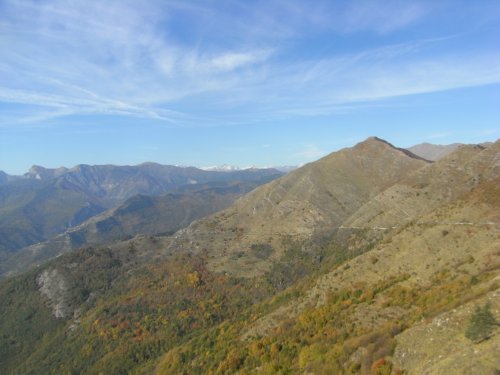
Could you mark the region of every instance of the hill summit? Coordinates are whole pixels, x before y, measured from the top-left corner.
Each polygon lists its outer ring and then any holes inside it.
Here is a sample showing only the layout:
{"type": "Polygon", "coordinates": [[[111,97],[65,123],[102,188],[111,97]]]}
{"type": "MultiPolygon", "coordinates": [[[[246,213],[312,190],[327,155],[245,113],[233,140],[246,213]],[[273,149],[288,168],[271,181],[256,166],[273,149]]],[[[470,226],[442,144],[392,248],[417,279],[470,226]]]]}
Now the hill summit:
{"type": "MultiPolygon", "coordinates": [[[[484,374],[498,371],[500,255],[498,245],[500,218],[500,141],[487,145],[463,145],[433,163],[373,136],[350,148],[345,148],[258,187],[223,210],[195,221],[171,236],[139,236],[102,246],[88,246],[57,258],[26,273],[0,281],[0,363],[6,373],[92,373],[221,374],[237,373],[346,374],[484,374]],[[470,337],[477,324],[477,313],[489,316],[480,339],[470,337]]],[[[127,214],[138,201],[134,199],[125,208],[127,214]]]]}
{"type": "Polygon", "coordinates": [[[210,263],[215,270],[229,272],[240,275],[254,275],[267,268],[272,263],[252,254],[251,247],[262,242],[268,243],[273,249],[271,259],[280,257],[283,252],[282,242],[285,237],[304,239],[323,230],[333,230],[337,228],[358,209],[377,194],[405,177],[428,162],[403,149],[396,148],[387,142],[375,137],[371,137],[351,148],[347,148],[331,154],[313,163],[308,164],[270,183],[256,189],[242,198],[229,208],[206,219],[195,222],[190,227],[176,235],[171,247],[184,249],[197,252],[201,250],[210,254],[212,259],[210,263]],[[198,243],[193,249],[192,243],[198,243]],[[235,257],[235,253],[244,255],[235,257]]]}

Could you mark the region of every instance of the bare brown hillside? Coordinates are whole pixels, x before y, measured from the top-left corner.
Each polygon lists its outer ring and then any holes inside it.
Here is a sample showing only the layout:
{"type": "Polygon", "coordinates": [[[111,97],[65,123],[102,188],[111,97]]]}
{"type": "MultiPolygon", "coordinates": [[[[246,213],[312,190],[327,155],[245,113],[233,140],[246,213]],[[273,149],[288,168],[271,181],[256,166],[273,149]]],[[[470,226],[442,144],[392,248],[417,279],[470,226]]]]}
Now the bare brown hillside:
{"type": "Polygon", "coordinates": [[[458,147],[456,151],[436,162],[416,171],[381,193],[368,202],[344,222],[344,226],[375,227],[391,227],[398,226],[411,221],[423,214],[427,213],[444,204],[453,201],[482,182],[496,178],[500,173],[499,156],[500,150],[500,142],[497,142],[488,147],[466,145],[458,147]]]}
{"type": "Polygon", "coordinates": [[[251,192],[224,211],[200,220],[171,236],[141,236],[100,248],[88,247],[61,256],[36,269],[0,283],[1,300],[1,361],[7,373],[91,373],[226,374],[231,373],[352,374],[489,374],[498,370],[499,327],[490,318],[487,336],[478,341],[465,334],[477,305],[491,309],[492,319],[500,320],[498,300],[500,273],[500,205],[499,142],[485,147],[465,146],[432,164],[375,137],[352,148],[341,150],[251,192]]]}
{"type": "MultiPolygon", "coordinates": [[[[477,345],[463,336],[474,306],[491,301],[495,317],[499,320],[498,298],[500,271],[500,180],[498,174],[498,142],[488,150],[462,149],[449,156],[448,161],[418,170],[409,180],[428,178],[437,184],[432,178],[440,173],[436,169],[451,173],[450,164],[459,160],[464,163],[458,170],[468,170],[467,178],[475,178],[470,174],[474,169],[481,177],[481,182],[470,183],[468,192],[466,186],[458,185],[452,194],[440,195],[436,189],[438,202],[427,207],[426,214],[414,216],[412,220],[403,223],[387,231],[383,240],[373,249],[351,260],[319,278],[303,296],[279,306],[253,323],[243,336],[247,340],[274,332],[291,319],[303,319],[314,311],[328,309],[332,296],[343,291],[360,289],[365,291],[358,302],[350,307],[349,318],[344,317],[343,325],[354,324],[358,330],[367,332],[398,322],[409,327],[396,337],[396,348],[393,360],[397,367],[411,374],[443,374],[452,369],[455,374],[492,373],[500,365],[496,359],[500,345],[500,330],[496,330],[492,337],[483,343],[477,345]],[[376,290],[375,295],[365,294],[370,290],[376,290]]],[[[401,195],[403,201],[408,197],[401,195]]]]}
{"type": "Polygon", "coordinates": [[[429,163],[407,151],[399,149],[380,139],[373,137],[352,147],[335,152],[313,163],[309,164],[251,192],[229,208],[208,218],[194,223],[187,229],[178,233],[170,249],[182,248],[196,252],[207,253],[213,270],[229,272],[236,275],[251,276],[267,271],[272,263],[270,259],[278,259],[282,254],[282,236],[305,239],[309,237],[316,231],[326,228],[337,228],[350,216],[376,195],[429,163]],[[272,250],[264,259],[251,251],[252,246],[267,244],[272,250]]]}

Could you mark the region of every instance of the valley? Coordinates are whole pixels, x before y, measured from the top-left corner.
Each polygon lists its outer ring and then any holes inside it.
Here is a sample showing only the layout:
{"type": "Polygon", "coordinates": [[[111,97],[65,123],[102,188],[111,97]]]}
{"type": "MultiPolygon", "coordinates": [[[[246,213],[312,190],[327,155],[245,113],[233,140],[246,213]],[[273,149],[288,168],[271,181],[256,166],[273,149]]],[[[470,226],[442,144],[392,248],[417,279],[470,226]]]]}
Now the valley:
{"type": "MultiPolygon", "coordinates": [[[[18,273],[0,281],[0,364],[7,373],[59,374],[63,373],[122,374],[422,374],[492,374],[500,368],[497,355],[500,348],[500,246],[500,144],[455,145],[433,161],[373,136],[353,146],[340,150],[283,175],[274,170],[221,172],[212,180],[178,186],[167,192],[156,187],[147,194],[138,187],[124,188],[119,181],[105,193],[87,181],[85,190],[98,191],[102,211],[44,241],[17,251],[14,263],[2,262],[18,273]],[[496,320],[480,342],[465,337],[476,306],[486,306],[496,320]],[[123,200],[106,211],[106,202],[117,201],[111,190],[123,200]]],[[[19,208],[33,196],[30,183],[38,195],[40,179],[53,189],[77,178],[72,175],[61,182],[68,170],[45,172],[39,168],[35,178],[1,183],[3,202],[15,202],[19,208]],[[7,188],[11,182],[26,187],[14,193],[7,188]]],[[[112,181],[105,172],[99,172],[99,181],[112,181]]],[[[55,195],[50,194],[39,205],[43,208],[55,195]]],[[[6,218],[21,215],[11,208],[6,218]]]]}
{"type": "Polygon", "coordinates": [[[0,0],[0,375],[500,375],[500,1],[365,0],[131,1],[0,0]]]}
{"type": "Polygon", "coordinates": [[[24,176],[12,176],[0,186],[0,254],[0,275],[21,271],[53,257],[87,244],[100,244],[141,234],[171,233],[187,225],[192,221],[226,207],[245,192],[282,175],[279,171],[271,169],[253,169],[225,172],[213,172],[196,169],[146,163],[135,167],[103,166],[78,166],[71,169],[63,168],[51,169],[35,166],[24,176]]]}

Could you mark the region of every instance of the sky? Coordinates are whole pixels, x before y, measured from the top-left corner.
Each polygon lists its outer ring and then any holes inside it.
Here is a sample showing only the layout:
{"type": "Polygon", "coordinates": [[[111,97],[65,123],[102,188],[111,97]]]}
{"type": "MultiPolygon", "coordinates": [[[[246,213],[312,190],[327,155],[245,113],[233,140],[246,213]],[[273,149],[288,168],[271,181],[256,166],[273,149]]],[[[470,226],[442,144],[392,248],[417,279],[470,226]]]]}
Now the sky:
{"type": "Polygon", "coordinates": [[[51,167],[97,164],[133,165],[148,161],[175,165],[208,166],[226,164],[246,166],[299,165],[375,135],[403,148],[423,142],[440,144],[489,142],[500,138],[500,4],[499,0],[414,0],[346,1],[244,0],[146,0],[142,1],[52,0],[0,0],[0,169],[11,174],[23,174],[34,164],[51,167]]]}

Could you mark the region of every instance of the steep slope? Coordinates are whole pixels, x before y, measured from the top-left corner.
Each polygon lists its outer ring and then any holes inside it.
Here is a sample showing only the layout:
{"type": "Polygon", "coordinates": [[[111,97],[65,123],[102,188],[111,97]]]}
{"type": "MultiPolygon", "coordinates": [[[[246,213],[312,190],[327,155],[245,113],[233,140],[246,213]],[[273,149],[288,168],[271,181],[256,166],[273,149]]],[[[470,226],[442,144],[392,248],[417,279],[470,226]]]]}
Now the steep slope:
{"type": "MultiPolygon", "coordinates": [[[[463,337],[474,305],[493,301],[492,311],[499,320],[497,297],[499,288],[500,180],[498,173],[498,143],[484,149],[465,148],[449,158],[431,165],[377,139],[369,139],[353,148],[340,151],[255,190],[219,214],[200,220],[172,237],[141,236],[100,249],[85,249],[64,255],[28,273],[0,282],[0,319],[0,364],[7,373],[134,373],[138,374],[313,373],[438,373],[493,373],[496,367],[500,331],[496,326],[488,340],[477,344],[463,337]],[[364,225],[375,223],[372,208],[383,193],[398,186],[429,188],[429,200],[413,202],[431,208],[412,211],[412,220],[399,220],[392,228],[346,226],[354,215],[364,225]],[[348,193],[351,201],[340,200],[348,193]]],[[[394,194],[393,205],[408,201],[408,194],[394,194]]],[[[380,223],[395,223],[391,214],[380,223]]]]}
{"type": "Polygon", "coordinates": [[[457,148],[463,144],[457,143],[446,145],[440,145],[428,143],[422,143],[408,148],[408,150],[421,157],[432,161],[436,161],[444,157],[452,152],[457,148]]]}
{"type": "Polygon", "coordinates": [[[375,197],[346,220],[344,225],[354,227],[391,227],[414,220],[415,218],[459,197],[482,181],[494,178],[500,174],[499,158],[500,148],[500,142],[497,142],[486,148],[478,145],[465,145],[458,148],[453,153],[407,177],[375,197]]]}
{"type": "Polygon", "coordinates": [[[306,239],[323,230],[330,231],[340,226],[344,220],[377,194],[402,179],[410,173],[424,166],[427,162],[405,150],[399,149],[382,140],[373,137],[350,148],[333,153],[314,163],[309,164],[251,192],[231,207],[209,218],[196,222],[177,235],[171,246],[172,249],[183,248],[190,251],[208,253],[211,259],[209,263],[214,270],[228,272],[243,276],[251,276],[267,271],[272,264],[272,260],[279,259],[283,254],[283,242],[285,238],[306,239]],[[257,254],[252,249],[264,245],[273,250],[265,256],[257,254]]]}
{"type": "Polygon", "coordinates": [[[225,173],[221,172],[204,171],[193,167],[182,167],[163,165],[152,163],[145,163],[137,166],[119,166],[105,165],[99,166],[79,165],[69,170],[59,177],[64,183],[98,197],[106,202],[108,206],[113,205],[136,194],[153,195],[159,195],[185,185],[194,184],[201,184],[209,182],[236,181],[255,181],[271,176],[275,177],[281,173],[273,169],[250,169],[225,173]]]}
{"type": "Polygon", "coordinates": [[[217,183],[189,186],[161,196],[152,196],[138,195],[129,199],[119,206],[93,218],[71,231],[71,236],[79,238],[85,243],[94,244],[103,243],[122,238],[139,234],[171,234],[182,228],[187,226],[193,221],[226,208],[239,197],[257,187],[259,183],[241,182],[232,183],[217,183]]]}
{"type": "MultiPolygon", "coordinates": [[[[143,268],[144,263],[158,261],[162,242],[143,237],[130,242],[125,242],[111,248],[87,248],[59,257],[46,265],[0,282],[0,293],[2,297],[2,303],[0,307],[0,330],[2,334],[0,341],[0,365],[4,374],[19,373],[54,374],[59,373],[56,363],[51,361],[58,353],[68,360],[74,353],[68,350],[68,341],[79,337],[71,334],[79,325],[80,320],[90,309],[95,308],[96,303],[100,298],[108,299],[118,292],[123,294],[131,277],[140,279],[144,273],[148,274],[147,268],[143,268]],[[41,358],[36,355],[40,350],[45,354],[41,358]],[[116,292],[110,292],[116,287],[116,292]]],[[[76,371],[75,364],[68,364],[66,371],[76,371]]]]}
{"type": "Polygon", "coordinates": [[[16,176],[10,175],[0,170],[0,185],[10,182],[19,180],[23,178],[22,176],[16,176]]]}
{"type": "MultiPolygon", "coordinates": [[[[396,337],[397,343],[393,359],[395,367],[404,369],[409,373],[416,373],[441,374],[445,373],[462,374],[495,374],[500,367],[498,356],[500,349],[500,335],[497,331],[492,337],[479,343],[473,343],[464,336],[464,327],[468,326],[472,314],[476,306],[490,305],[493,312],[500,312],[500,290],[494,284],[490,284],[493,290],[486,292],[468,302],[440,314],[431,319],[417,324],[396,337]]],[[[496,320],[500,320],[500,314],[495,313],[496,320]]]]}
{"type": "MultiPolygon", "coordinates": [[[[158,374],[186,371],[192,373],[211,370],[215,373],[243,371],[267,373],[381,373],[444,374],[494,373],[499,369],[498,352],[500,341],[500,328],[494,327],[488,340],[477,343],[466,338],[465,333],[475,306],[490,303],[495,319],[499,321],[500,255],[498,240],[500,233],[500,177],[491,176],[460,196],[412,222],[387,232],[385,238],[371,250],[335,268],[312,283],[307,279],[247,313],[248,318],[221,326],[216,332],[192,340],[166,353],[156,370],[158,374]],[[202,343],[211,336],[209,351],[202,343]]],[[[488,154],[482,154],[483,163],[489,164],[488,154]]]]}
{"type": "Polygon", "coordinates": [[[164,251],[164,238],[140,236],[132,240],[97,249],[90,247],[66,254],[30,272],[0,282],[0,295],[4,303],[0,304],[0,366],[5,374],[25,373],[44,374],[77,373],[95,374],[152,373],[155,365],[149,362],[188,337],[205,331],[240,314],[242,309],[269,295],[264,286],[256,287],[253,283],[208,271],[202,258],[184,254],[169,256],[164,251]]]}
{"type": "Polygon", "coordinates": [[[46,239],[59,233],[72,225],[79,223],[87,218],[103,211],[105,207],[99,199],[87,195],[80,191],[66,188],[56,180],[52,183],[36,180],[23,179],[0,186],[0,246],[6,250],[13,252],[20,248],[46,239]]]}
{"type": "Polygon", "coordinates": [[[185,185],[193,185],[214,182],[241,181],[246,182],[266,182],[281,175],[279,171],[271,169],[255,169],[225,173],[204,171],[194,168],[186,168],[148,163],[135,166],[114,166],[110,165],[96,166],[80,165],[70,169],[62,168],[50,169],[34,166],[23,178],[0,185],[0,249],[12,252],[32,244],[45,241],[71,227],[79,224],[91,217],[112,207],[137,194],[150,195],[161,195],[185,185]]]}
{"type": "Polygon", "coordinates": [[[9,181],[11,177],[12,176],[10,176],[6,173],[0,170],[0,184],[3,184],[9,181]]]}
{"type": "MultiPolygon", "coordinates": [[[[344,222],[343,227],[348,228],[356,224],[356,228],[363,228],[383,232],[384,236],[376,251],[372,251],[354,258],[346,269],[329,273],[319,280],[309,295],[324,303],[327,292],[323,289],[346,287],[354,284],[361,273],[363,282],[371,282],[400,274],[405,270],[413,270],[412,281],[421,283],[425,282],[456,257],[467,259],[475,244],[480,245],[476,252],[491,252],[495,245],[500,220],[498,216],[499,200],[495,195],[499,190],[500,166],[498,162],[500,155],[500,140],[486,149],[478,146],[463,146],[445,159],[417,170],[405,179],[375,197],[344,222]],[[402,187],[409,182],[418,187],[431,187],[432,194],[407,193],[402,187]],[[485,236],[483,241],[465,234],[477,232],[485,236]],[[404,218],[398,215],[402,206],[406,208],[404,218]],[[460,237],[448,236],[452,230],[460,237]],[[458,183],[446,183],[447,178],[458,183]],[[430,261],[434,258],[440,258],[439,261],[430,261]],[[454,251],[455,246],[462,251],[454,251]],[[410,210],[411,216],[405,216],[410,210]],[[424,232],[430,237],[425,238],[424,232]]],[[[292,310],[297,312],[312,302],[307,298],[303,304],[294,304],[287,309],[279,310],[279,314],[290,315],[292,310]]],[[[268,330],[267,322],[261,326],[268,330]]],[[[269,321],[274,321],[272,314],[269,321]]]]}
{"type": "Polygon", "coordinates": [[[137,195],[128,199],[122,204],[93,217],[79,225],[47,241],[32,245],[17,252],[3,261],[0,265],[0,275],[5,276],[24,271],[34,265],[61,254],[78,248],[85,245],[95,245],[109,243],[117,240],[129,238],[139,234],[155,235],[162,234],[170,234],[188,225],[194,220],[204,217],[226,208],[242,195],[258,186],[260,182],[222,182],[191,185],[178,189],[174,192],[160,196],[153,196],[137,195]]]}

